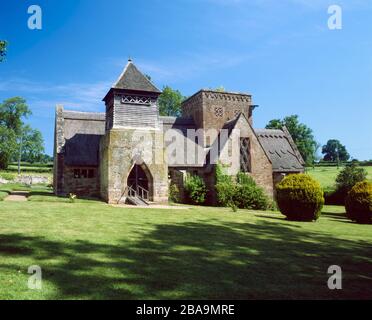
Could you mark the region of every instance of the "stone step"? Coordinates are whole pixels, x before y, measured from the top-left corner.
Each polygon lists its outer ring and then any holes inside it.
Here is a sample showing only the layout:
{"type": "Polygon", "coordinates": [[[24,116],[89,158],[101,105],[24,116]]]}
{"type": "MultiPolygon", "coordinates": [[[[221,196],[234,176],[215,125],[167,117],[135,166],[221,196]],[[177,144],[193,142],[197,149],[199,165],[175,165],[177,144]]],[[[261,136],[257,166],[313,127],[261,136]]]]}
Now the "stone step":
{"type": "Polygon", "coordinates": [[[149,206],[148,202],[143,199],[142,199],[139,197],[128,196],[126,199],[130,204],[132,204],[136,206],[141,206],[145,207],[149,206]]]}

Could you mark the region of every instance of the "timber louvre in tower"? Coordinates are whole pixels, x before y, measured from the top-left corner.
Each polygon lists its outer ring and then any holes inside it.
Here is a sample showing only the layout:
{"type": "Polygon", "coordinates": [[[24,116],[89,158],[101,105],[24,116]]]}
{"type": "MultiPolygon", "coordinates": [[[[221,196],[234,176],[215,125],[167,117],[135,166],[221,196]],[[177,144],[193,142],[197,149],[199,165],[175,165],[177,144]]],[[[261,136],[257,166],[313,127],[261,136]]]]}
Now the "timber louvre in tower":
{"type": "Polygon", "coordinates": [[[103,100],[106,104],[106,112],[107,116],[106,125],[106,131],[115,128],[159,128],[159,115],[156,103],[157,99],[161,92],[149,79],[138,70],[131,60],[129,60],[122,73],[113,85],[103,100]]]}

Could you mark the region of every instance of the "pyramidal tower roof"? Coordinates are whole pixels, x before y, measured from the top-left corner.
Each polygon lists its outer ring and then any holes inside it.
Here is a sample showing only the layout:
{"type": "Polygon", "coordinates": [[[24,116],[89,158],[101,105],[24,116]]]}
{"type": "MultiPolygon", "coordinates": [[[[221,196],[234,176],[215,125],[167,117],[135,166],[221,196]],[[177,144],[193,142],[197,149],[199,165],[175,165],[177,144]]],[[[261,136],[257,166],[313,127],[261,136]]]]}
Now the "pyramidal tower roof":
{"type": "Polygon", "coordinates": [[[127,64],[124,69],[122,73],[114,84],[112,88],[115,89],[119,89],[148,92],[161,93],[161,92],[145,75],[141,73],[133,63],[131,59],[129,59],[127,64]]]}

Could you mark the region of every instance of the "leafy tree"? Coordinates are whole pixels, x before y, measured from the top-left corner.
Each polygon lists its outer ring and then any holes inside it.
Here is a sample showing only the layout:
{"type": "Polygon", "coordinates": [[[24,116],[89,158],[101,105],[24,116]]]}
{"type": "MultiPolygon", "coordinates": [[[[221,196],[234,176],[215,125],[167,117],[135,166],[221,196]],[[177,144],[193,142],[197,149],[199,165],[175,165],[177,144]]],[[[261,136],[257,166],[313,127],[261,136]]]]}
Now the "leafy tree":
{"type": "Polygon", "coordinates": [[[0,169],[6,169],[10,162],[13,153],[16,148],[16,136],[13,130],[9,130],[8,128],[3,125],[0,125],[0,169]]]}
{"type": "Polygon", "coordinates": [[[46,164],[52,162],[53,162],[53,157],[46,154],[43,154],[41,157],[40,162],[46,164]]]}
{"type": "Polygon", "coordinates": [[[40,131],[36,129],[33,129],[27,125],[22,128],[22,135],[18,145],[19,147],[21,157],[20,160],[32,163],[37,162],[41,162],[43,158],[44,154],[44,141],[42,135],[40,131]]]}
{"type": "Polygon", "coordinates": [[[173,116],[177,117],[181,115],[181,105],[185,98],[181,93],[181,92],[177,90],[173,90],[170,86],[165,86],[162,93],[159,97],[158,102],[160,115],[163,116],[173,116]]]}
{"type": "Polygon", "coordinates": [[[226,92],[226,89],[222,86],[220,86],[215,89],[214,90],[214,91],[221,92],[226,92]]]}
{"type": "Polygon", "coordinates": [[[336,179],[337,190],[343,194],[345,197],[349,191],[353,188],[356,183],[365,181],[367,177],[367,172],[364,168],[358,167],[356,163],[352,162],[352,163],[347,165],[338,175],[336,179]]]}
{"type": "Polygon", "coordinates": [[[6,100],[0,104],[0,125],[4,125],[9,129],[14,131],[17,136],[21,134],[22,124],[23,126],[22,118],[24,117],[26,118],[33,113],[30,110],[26,103],[25,99],[18,97],[14,97],[6,100]]]}
{"type": "Polygon", "coordinates": [[[322,154],[324,154],[324,156],[323,160],[326,161],[338,162],[341,161],[347,161],[350,159],[350,155],[347,151],[345,146],[341,144],[339,140],[331,139],[333,140],[328,140],[327,144],[322,147],[322,154]]]}
{"type": "Polygon", "coordinates": [[[285,117],[283,120],[277,119],[271,120],[266,127],[266,129],[281,129],[285,126],[288,130],[292,137],[295,143],[305,162],[309,165],[313,163],[316,158],[316,153],[319,146],[315,139],[313,135],[313,131],[309,127],[304,124],[299,122],[298,115],[293,115],[285,117]]]}
{"type": "Polygon", "coordinates": [[[6,54],[7,42],[3,40],[0,40],[0,62],[4,61],[6,54]]]}
{"type": "Polygon", "coordinates": [[[17,146],[17,142],[21,138],[22,134],[22,129],[23,125],[22,118],[27,116],[31,114],[31,112],[27,105],[25,99],[18,97],[14,97],[4,101],[4,102],[0,104],[0,126],[1,130],[0,153],[0,168],[5,168],[8,166],[9,162],[15,155],[19,149],[17,146]]]}

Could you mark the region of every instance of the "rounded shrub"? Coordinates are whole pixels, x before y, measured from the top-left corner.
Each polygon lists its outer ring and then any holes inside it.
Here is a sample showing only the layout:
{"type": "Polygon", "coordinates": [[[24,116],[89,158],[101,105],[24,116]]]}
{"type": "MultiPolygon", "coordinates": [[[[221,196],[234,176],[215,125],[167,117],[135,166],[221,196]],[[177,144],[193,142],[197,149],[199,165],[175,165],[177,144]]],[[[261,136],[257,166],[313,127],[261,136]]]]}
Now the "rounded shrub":
{"type": "Polygon", "coordinates": [[[169,189],[169,200],[172,202],[176,203],[180,203],[180,192],[178,186],[175,184],[170,184],[169,189]]]}
{"type": "Polygon", "coordinates": [[[233,195],[234,202],[238,208],[244,209],[263,210],[267,210],[269,207],[269,199],[266,195],[263,189],[259,187],[255,184],[254,185],[250,184],[239,184],[236,188],[234,196],[233,195]]]}
{"type": "Polygon", "coordinates": [[[202,178],[198,176],[194,175],[188,175],[186,179],[185,188],[187,194],[188,202],[198,205],[202,204],[206,201],[207,191],[208,191],[204,182],[202,178]]]}
{"type": "Polygon", "coordinates": [[[316,221],[319,217],[324,204],[324,196],[323,191],[319,183],[308,175],[306,174],[293,174],[286,177],[276,186],[277,194],[277,203],[280,210],[289,220],[300,221],[316,221]]]}
{"type": "Polygon", "coordinates": [[[352,188],[347,197],[345,202],[346,208],[347,217],[350,219],[359,223],[372,223],[372,183],[364,182],[359,182],[352,188]]]}

